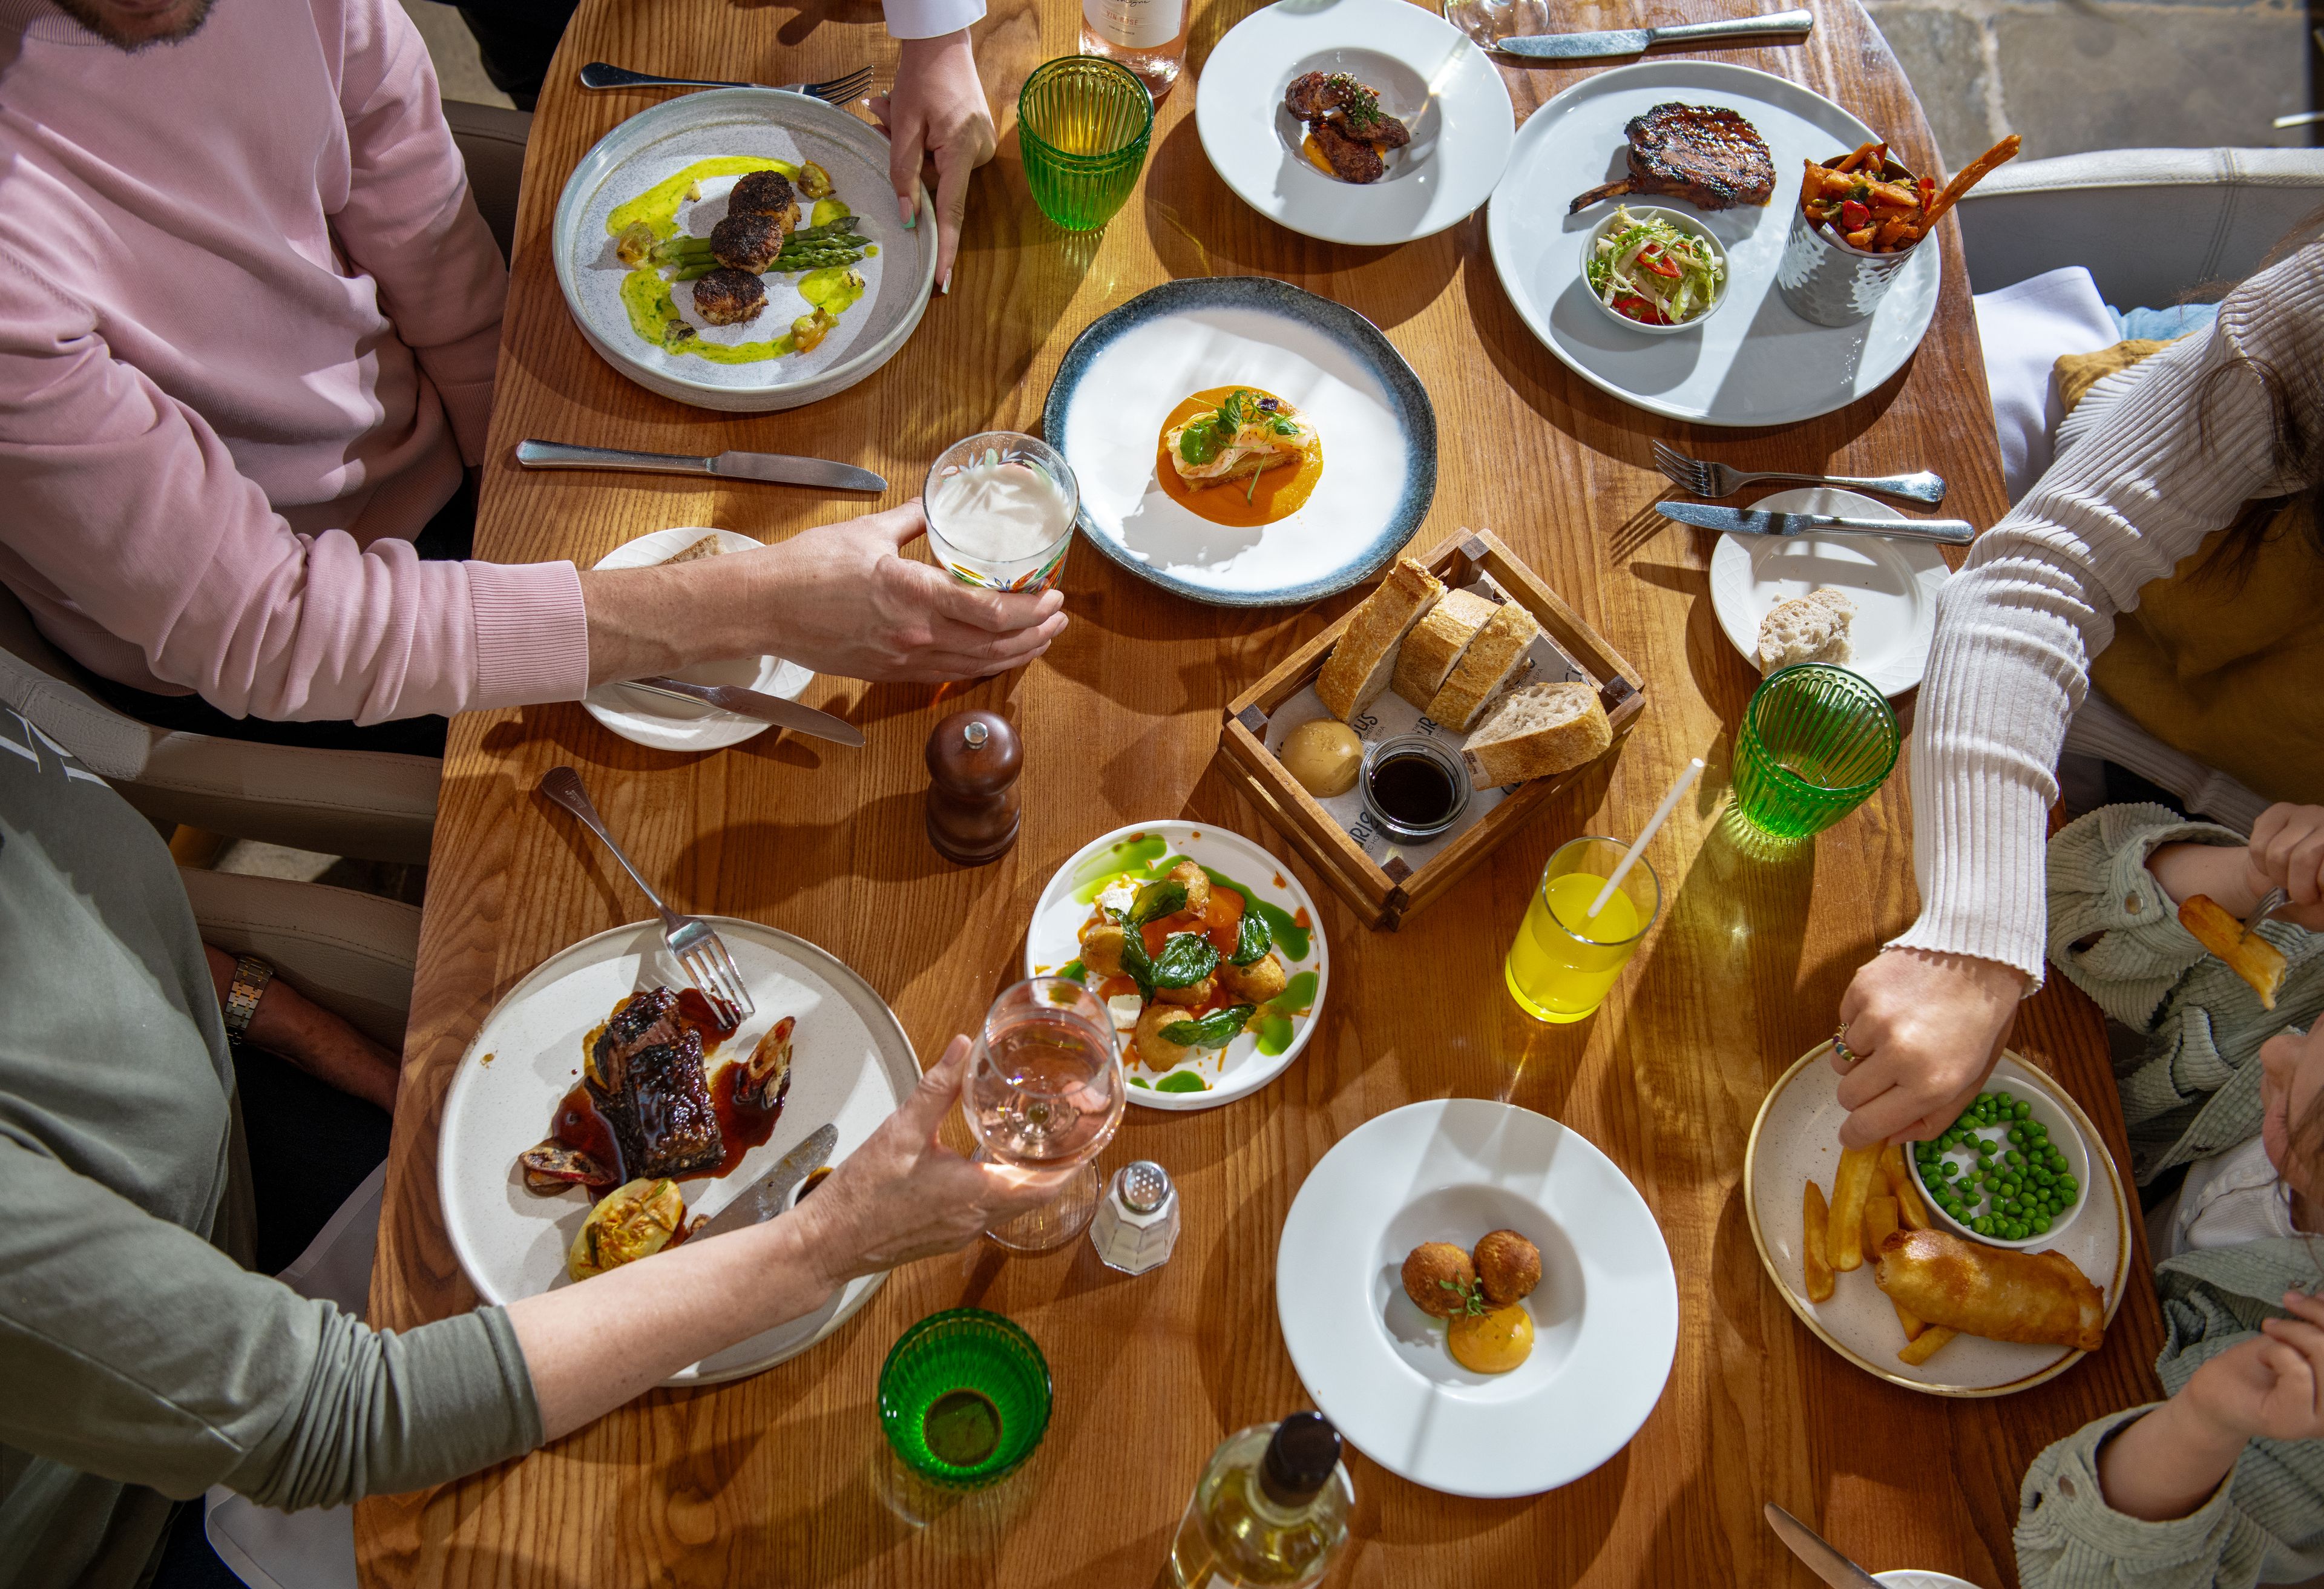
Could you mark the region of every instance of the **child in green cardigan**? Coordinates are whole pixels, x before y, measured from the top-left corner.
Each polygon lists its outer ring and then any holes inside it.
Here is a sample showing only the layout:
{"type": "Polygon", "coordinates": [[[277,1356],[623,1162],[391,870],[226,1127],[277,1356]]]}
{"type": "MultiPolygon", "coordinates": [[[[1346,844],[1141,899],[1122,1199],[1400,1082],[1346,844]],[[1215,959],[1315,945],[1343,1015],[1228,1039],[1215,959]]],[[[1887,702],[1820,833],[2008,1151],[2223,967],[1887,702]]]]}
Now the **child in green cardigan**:
{"type": "Polygon", "coordinates": [[[2028,1589],[2076,1589],[2135,1583],[2144,1589],[2194,1589],[2304,1580],[2324,1572],[2324,1302],[2312,1294],[2324,1283],[2324,808],[2278,805],[2264,814],[2248,845],[2232,832],[2151,806],[2107,807],[2073,822],[2052,840],[2049,859],[2049,956],[2114,1019],[2149,1037],[2144,1051],[2116,1067],[2141,1188],[2180,1184],[2146,1215],[2167,1331],[2157,1369],[2171,1400],[2103,1418],[2044,1450],[2025,1475],[2015,1536],[2020,1577],[2028,1589]],[[2240,918],[2279,884],[2292,903],[2258,928],[2288,959],[2273,1011],[2224,963],[2207,954],[2175,918],[2178,903],[2200,892],[2240,918]]]}

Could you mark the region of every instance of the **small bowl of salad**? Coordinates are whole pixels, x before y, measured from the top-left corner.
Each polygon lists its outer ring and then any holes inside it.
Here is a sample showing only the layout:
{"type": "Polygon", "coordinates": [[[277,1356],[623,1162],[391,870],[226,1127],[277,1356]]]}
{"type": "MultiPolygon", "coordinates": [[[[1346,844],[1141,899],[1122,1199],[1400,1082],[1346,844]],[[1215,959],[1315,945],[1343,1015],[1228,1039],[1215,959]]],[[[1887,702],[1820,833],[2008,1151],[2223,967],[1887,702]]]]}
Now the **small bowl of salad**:
{"type": "Polygon", "coordinates": [[[1583,282],[1604,313],[1633,330],[1660,336],[1697,327],[1725,301],[1729,282],[1728,260],[1721,245],[1700,221],[1683,212],[1661,207],[1618,206],[1584,236],[1583,282]]]}

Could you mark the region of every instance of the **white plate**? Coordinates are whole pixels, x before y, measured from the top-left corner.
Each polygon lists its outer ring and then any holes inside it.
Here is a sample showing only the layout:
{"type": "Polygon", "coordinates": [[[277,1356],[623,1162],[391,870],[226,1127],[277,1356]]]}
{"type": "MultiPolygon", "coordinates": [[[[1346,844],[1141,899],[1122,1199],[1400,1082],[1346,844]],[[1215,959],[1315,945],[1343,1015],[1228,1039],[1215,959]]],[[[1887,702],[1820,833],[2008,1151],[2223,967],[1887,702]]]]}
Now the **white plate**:
{"type": "MultiPolygon", "coordinates": [[[[922,190],[916,229],[902,226],[892,199],[887,138],[870,124],[811,97],[767,88],[736,88],[678,95],[619,124],[583,157],[562,190],[553,223],[555,269],[569,310],[592,347],[624,374],[653,392],[695,406],[730,411],[767,411],[803,405],[853,385],[892,357],[919,322],[934,283],[936,227],[933,203],[922,190]],[[741,365],[716,364],[648,342],[633,328],[620,295],[628,270],[617,258],[606,222],[611,211],[696,162],[724,155],[820,163],[878,253],[859,263],[867,290],[820,346],[809,352],[741,365]]],[[[710,328],[690,310],[691,286],[676,284],[672,300],[706,343],[751,343],[778,337],[811,307],[797,293],[795,275],[766,275],[768,306],[752,323],[710,328]]],[[[696,199],[680,205],[682,229],[704,236],[725,215],[728,194],[739,177],[705,178],[696,199]]]]}
{"type": "Polygon", "coordinates": [[[1255,1033],[1240,1034],[1224,1050],[1206,1051],[1162,1073],[1133,1067],[1129,1096],[1133,1103],[1166,1110],[1204,1110],[1232,1101],[1265,1086],[1292,1063],[1307,1043],[1329,992],[1329,952],[1312,900],[1286,866],[1254,843],[1225,829],[1169,819],[1128,826],[1093,840],[1053,873],[1036,905],[1026,935],[1025,966],[1028,976],[1050,974],[1079,958],[1079,930],[1091,916],[1095,892],[1134,864],[1139,881],[1161,874],[1147,870],[1151,861],[1183,855],[1241,884],[1259,901],[1311,924],[1305,954],[1296,955],[1280,940],[1274,948],[1292,979],[1311,972],[1317,980],[1306,1013],[1290,1016],[1291,1040],[1277,1055],[1261,1054],[1255,1033]],[[1201,1090],[1166,1091],[1157,1085],[1176,1076],[1192,1078],[1176,1086],[1201,1084],[1201,1090]],[[1111,860],[1112,851],[1144,838],[1144,848],[1111,860]]]}
{"type": "MultiPolygon", "coordinates": [[[[1940,281],[1939,249],[1918,249],[1871,318],[1849,328],[1821,328],[1785,308],[1775,286],[1805,159],[1827,160],[1877,136],[1839,105],[1782,78],[1724,62],[1669,59],[1608,69],[1561,93],[1526,119],[1489,212],[1488,232],[1495,267],[1522,319],[1557,357],[1590,383],[1652,413],[1712,426],[1756,426],[1794,422],[1836,410],[1878,388],[1911,356],[1931,323],[1940,281]],[[1656,337],[1629,332],[1594,308],[1582,273],[1578,237],[1601,219],[1602,204],[1569,216],[1572,198],[1626,169],[1626,123],[1656,105],[1672,101],[1732,107],[1746,115],[1766,139],[1773,158],[1776,186],[1769,205],[1703,213],[1702,220],[1729,254],[1730,302],[1685,334],[1656,337]]],[[[1684,200],[1656,197],[1649,202],[1677,208],[1684,200]]]]}
{"type": "Polygon", "coordinates": [[[1284,0],[1246,16],[1213,47],[1197,88],[1196,119],[1205,154],[1228,186],[1261,214],[1295,231],[1329,242],[1390,245],[1428,236],[1467,217],[1493,193],[1516,136],[1513,105],[1498,69],[1476,44],[1434,13],[1401,0],[1284,0]],[[1305,128],[1282,106],[1289,82],[1309,71],[1347,72],[1376,90],[1383,108],[1412,128],[1412,143],[1386,157],[1386,173],[1379,182],[1356,185],[1325,175],[1299,152],[1305,128]]]}
{"type": "MultiPolygon", "coordinates": [[[[585,707],[599,723],[623,738],[650,748],[685,753],[706,752],[740,744],[772,728],[773,725],[741,717],[705,706],[646,695],[612,683],[594,687],[584,697],[585,707]]],[[[670,675],[688,682],[738,686],[795,700],[813,679],[813,671],[782,659],[769,656],[698,664],[670,675]]],[[[613,550],[594,566],[595,570],[655,566],[706,535],[716,535],[726,554],[760,549],[764,543],[734,531],[700,527],[673,527],[640,536],[613,550]]]]}
{"type": "Polygon", "coordinates": [[[1044,404],[1043,433],[1070,463],[1081,485],[1080,528],[1097,550],[1142,577],[1195,601],[1218,605],[1302,605],[1355,585],[1387,565],[1421,527],[1435,493],[1436,425],[1433,404],[1416,374],[1379,329],[1354,310],[1270,277],[1206,277],[1163,282],[1093,320],[1069,346],[1044,404]],[[1319,431],[1324,467],[1312,495],[1299,510],[1266,527],[1235,528],[1209,523],[1170,498],[1156,480],[1158,438],[1171,410],[1194,392],[1239,383],[1269,390],[1304,410],[1319,431]]]}
{"type": "MultiPolygon", "coordinates": [[[[548,1135],[558,1101],[579,1079],[583,1038],[629,993],[654,985],[687,986],[656,922],[613,928],[565,949],[532,971],[501,1001],[468,1047],[446,1097],[439,1135],[438,1191],[447,1235],[463,1270],[483,1300],[502,1304],[572,1283],[565,1274],[565,1254],[590,1205],[578,1188],[546,1197],[529,1191],[516,1165],[516,1156],[548,1135]]],[[[748,1055],[759,1038],[784,1015],[798,1018],[791,1085],[771,1139],[724,1178],[679,1182],[690,1212],[715,1215],[822,1123],[837,1127],[834,1164],[859,1147],[918,1082],[919,1068],[906,1034],[879,994],[843,963],[804,939],[747,920],[711,916],[756,1005],[756,1013],[725,1041],[710,1065],[748,1055]]],[[[708,1383],[753,1373],[801,1353],[831,1333],[863,1305],[885,1277],[883,1272],[853,1280],[818,1311],[728,1348],[670,1377],[669,1384],[708,1383]]]]}
{"type": "Polygon", "coordinates": [[[1416,1483],[1449,1493],[1481,1497],[1534,1495],[1593,1471],[1627,1445],[1656,1405],[1673,1361],[1679,1320],[1674,1270],[1650,1208],[1617,1166],[1576,1132],[1529,1111],[1482,1099],[1417,1102],[1371,1119],[1340,1141],[1308,1174],[1284,1224],[1277,1266],[1277,1309],[1286,1346],[1304,1386],[1347,1438],[1371,1459],[1416,1483]],[[1536,1319],[1536,1348],[1524,1364],[1501,1376],[1463,1369],[1447,1353],[1442,1324],[1421,1313],[1402,1292],[1399,1268],[1411,1247],[1434,1239],[1470,1245],[1492,1229],[1515,1228],[1542,1251],[1543,1281],[1525,1304],[1536,1319]]]}
{"type": "MultiPolygon", "coordinates": [[[[1893,698],[1921,683],[1932,639],[1937,596],[1950,572],[1935,543],[1847,536],[1766,537],[1722,534],[1712,551],[1710,595],[1722,631],[1756,670],[1758,626],[1776,603],[1822,588],[1839,589],[1857,608],[1850,630],[1851,657],[1846,665],[1893,698]]],[[[1870,497],[1840,488],[1813,487],[1778,493],[1751,504],[1755,510],[1831,514],[1905,522],[1908,516],[1870,497]]]]}
{"type": "MultiPolygon", "coordinates": [[[[1803,1182],[1814,1178],[1829,1197],[1840,1151],[1837,1133],[1846,1113],[1836,1099],[1838,1075],[1828,1062],[1831,1046],[1826,1042],[1795,1062],[1764,1100],[1747,1146],[1744,1177],[1750,1228],[1763,1264],[1787,1302],[1811,1331],[1854,1365],[1893,1383],[1940,1396],[1991,1397],[2027,1389],[2053,1378],[2084,1354],[2067,1348],[1958,1336],[1917,1367],[1895,1357],[1906,1342],[1892,1305],[1874,1281],[1870,1264],[1836,1277],[1835,1296],[1821,1304],[1807,1301],[1800,1251],[1803,1182]]],[[[1986,1090],[2042,1086],[2062,1103],[2093,1150],[2082,1196],[2097,1205],[2047,1249],[2062,1252],[2101,1289],[2110,1325],[2128,1280],[2133,1251],[2127,1204],[2114,1163],[2095,1127],[2070,1097],[2011,1051],[2004,1051],[1986,1090]]]]}

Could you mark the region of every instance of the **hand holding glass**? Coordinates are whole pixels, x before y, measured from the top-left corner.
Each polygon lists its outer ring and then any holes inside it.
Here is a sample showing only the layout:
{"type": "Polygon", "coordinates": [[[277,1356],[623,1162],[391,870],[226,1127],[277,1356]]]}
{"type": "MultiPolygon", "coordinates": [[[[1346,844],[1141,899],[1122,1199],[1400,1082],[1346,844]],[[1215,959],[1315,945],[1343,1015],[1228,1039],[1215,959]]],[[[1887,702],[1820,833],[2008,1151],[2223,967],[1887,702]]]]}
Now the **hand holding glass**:
{"type": "Polygon", "coordinates": [[[1078,1170],[1052,1201],[990,1228],[986,1235],[1003,1248],[1028,1252],[1047,1251],[1078,1236],[1094,1215],[1101,1189],[1093,1162],[1118,1129],[1126,1106],[1126,1083],[1112,1025],[1104,1007],[1081,983],[1046,975],[1018,983],[1001,993],[988,1012],[972,1061],[965,1103],[969,1123],[979,1143],[976,1160],[1041,1170],[1078,1170]]]}

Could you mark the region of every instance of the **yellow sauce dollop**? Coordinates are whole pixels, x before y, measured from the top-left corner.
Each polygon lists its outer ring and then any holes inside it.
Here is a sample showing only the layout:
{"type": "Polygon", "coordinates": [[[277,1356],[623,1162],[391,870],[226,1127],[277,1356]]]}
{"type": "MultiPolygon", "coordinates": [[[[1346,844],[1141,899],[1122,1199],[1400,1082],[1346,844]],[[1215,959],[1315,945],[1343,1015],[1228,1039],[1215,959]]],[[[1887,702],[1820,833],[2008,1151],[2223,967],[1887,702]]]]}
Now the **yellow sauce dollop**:
{"type": "Polygon", "coordinates": [[[1534,1344],[1534,1325],[1529,1314],[1519,1305],[1492,1308],[1480,1315],[1460,1314],[1452,1318],[1448,1331],[1448,1346],[1455,1360],[1473,1371],[1489,1373],[1508,1372],[1520,1365],[1529,1355],[1534,1344]]]}

